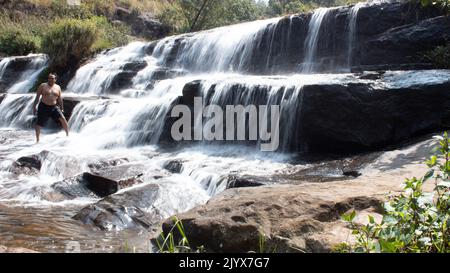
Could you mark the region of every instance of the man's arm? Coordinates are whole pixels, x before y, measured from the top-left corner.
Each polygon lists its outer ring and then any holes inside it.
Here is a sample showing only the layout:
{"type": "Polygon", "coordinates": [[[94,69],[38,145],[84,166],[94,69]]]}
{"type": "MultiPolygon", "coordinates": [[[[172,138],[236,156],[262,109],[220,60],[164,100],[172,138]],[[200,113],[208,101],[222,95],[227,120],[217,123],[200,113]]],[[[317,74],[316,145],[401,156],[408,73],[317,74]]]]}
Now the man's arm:
{"type": "Polygon", "coordinates": [[[61,111],[65,112],[64,111],[64,108],[62,96],[62,92],[60,88],[59,90],[59,95],[57,101],[57,102],[60,107],[61,111]]]}
{"type": "Polygon", "coordinates": [[[35,115],[37,111],[36,107],[39,101],[40,97],[42,93],[42,86],[41,84],[37,90],[35,99],[33,105],[33,114],[35,115]]]}

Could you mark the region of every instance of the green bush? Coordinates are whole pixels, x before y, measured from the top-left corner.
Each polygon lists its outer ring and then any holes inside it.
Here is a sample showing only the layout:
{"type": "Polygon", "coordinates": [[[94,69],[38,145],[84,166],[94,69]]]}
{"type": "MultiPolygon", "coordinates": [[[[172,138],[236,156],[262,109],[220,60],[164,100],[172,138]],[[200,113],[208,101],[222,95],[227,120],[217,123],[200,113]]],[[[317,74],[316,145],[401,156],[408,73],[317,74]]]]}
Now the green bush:
{"type": "Polygon", "coordinates": [[[158,16],[158,18],[162,23],[167,25],[172,26],[176,33],[183,33],[189,31],[189,24],[184,13],[182,8],[179,5],[176,4],[165,7],[158,16]]]}
{"type": "Polygon", "coordinates": [[[373,217],[369,215],[369,223],[363,227],[354,223],[355,212],[343,215],[343,219],[349,223],[353,234],[356,238],[356,245],[351,245],[345,242],[337,246],[335,250],[341,252],[363,252],[414,253],[450,253],[450,178],[450,151],[449,147],[450,139],[446,133],[439,140],[438,155],[432,156],[426,163],[430,170],[422,177],[405,180],[404,193],[394,198],[383,207],[385,211],[381,223],[376,223],[373,217]],[[423,192],[422,185],[434,182],[434,190],[430,192],[423,192]]]}
{"type": "Polygon", "coordinates": [[[67,19],[63,19],[52,25],[49,30],[44,36],[42,40],[42,48],[43,52],[49,55],[52,65],[58,67],[63,67],[67,65],[77,63],[87,56],[91,53],[91,48],[98,37],[98,32],[95,21],[91,20],[67,19]]]}
{"type": "Polygon", "coordinates": [[[30,53],[37,52],[39,47],[39,39],[36,37],[18,28],[11,28],[13,29],[8,29],[0,31],[0,53],[10,56],[13,55],[26,55],[30,53]]]}
{"type": "Polygon", "coordinates": [[[104,17],[94,17],[90,19],[95,23],[98,32],[98,36],[96,40],[92,46],[91,51],[95,53],[106,49],[111,48],[122,46],[127,44],[130,42],[130,38],[129,34],[131,33],[130,27],[123,25],[113,25],[104,17]]]}
{"type": "Polygon", "coordinates": [[[446,69],[450,69],[450,43],[445,46],[439,46],[425,53],[425,59],[431,62],[437,68],[446,69]]]}

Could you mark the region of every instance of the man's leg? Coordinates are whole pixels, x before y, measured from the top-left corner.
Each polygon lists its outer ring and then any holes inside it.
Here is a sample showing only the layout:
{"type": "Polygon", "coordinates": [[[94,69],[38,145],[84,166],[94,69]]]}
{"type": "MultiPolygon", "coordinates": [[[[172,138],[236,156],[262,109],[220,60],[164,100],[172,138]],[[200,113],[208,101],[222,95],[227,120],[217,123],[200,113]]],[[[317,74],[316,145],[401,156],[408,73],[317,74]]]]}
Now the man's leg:
{"type": "Polygon", "coordinates": [[[68,124],[64,116],[62,117],[60,117],[59,120],[62,126],[65,131],[67,136],[69,136],[69,131],[68,124]]]}
{"type": "Polygon", "coordinates": [[[39,143],[40,137],[40,131],[41,127],[40,126],[36,124],[35,126],[36,138],[36,143],[39,143]]]}

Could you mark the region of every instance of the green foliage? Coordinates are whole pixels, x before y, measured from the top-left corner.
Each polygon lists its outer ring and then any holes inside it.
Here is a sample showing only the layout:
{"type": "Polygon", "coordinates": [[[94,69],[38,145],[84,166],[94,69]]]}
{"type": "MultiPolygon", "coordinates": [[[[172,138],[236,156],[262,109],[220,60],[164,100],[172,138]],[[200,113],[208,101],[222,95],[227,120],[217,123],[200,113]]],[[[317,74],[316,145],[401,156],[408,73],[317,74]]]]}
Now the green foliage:
{"type": "Polygon", "coordinates": [[[311,2],[297,1],[293,1],[289,3],[284,7],[284,12],[287,13],[302,13],[311,11],[318,8],[319,7],[317,3],[311,2]]]}
{"type": "Polygon", "coordinates": [[[12,55],[28,55],[26,54],[37,52],[39,47],[39,38],[36,37],[22,29],[13,27],[14,28],[8,28],[0,30],[0,53],[11,56],[12,55]]]}
{"type": "Polygon", "coordinates": [[[166,235],[162,232],[156,240],[159,251],[159,253],[199,253],[204,252],[204,248],[200,247],[195,250],[191,248],[182,223],[178,218],[174,216],[173,219],[174,224],[171,230],[166,235]],[[174,230],[177,229],[177,234],[181,236],[181,239],[177,242],[175,242],[174,230]]]}
{"type": "Polygon", "coordinates": [[[92,20],[68,19],[64,19],[55,23],[44,36],[42,40],[42,48],[43,52],[49,55],[53,66],[59,67],[63,67],[69,64],[76,64],[91,53],[91,49],[99,34],[97,28],[96,21],[92,20]]]}
{"type": "Polygon", "coordinates": [[[62,19],[55,22],[44,35],[42,39],[42,51],[50,56],[52,66],[63,67],[69,64],[76,64],[92,54],[105,49],[123,45],[129,43],[129,37],[125,34],[128,30],[124,27],[111,25],[105,17],[92,17],[88,19],[62,19]]]}
{"type": "Polygon", "coordinates": [[[252,0],[207,0],[205,3],[205,0],[175,0],[172,4],[166,7],[159,16],[159,19],[164,23],[173,26],[179,33],[202,30],[247,21],[257,20],[263,16],[263,11],[261,6],[257,4],[252,0]]]}
{"type": "Polygon", "coordinates": [[[445,69],[450,69],[450,43],[444,46],[439,46],[429,51],[424,54],[425,59],[431,62],[436,68],[445,69]]]}
{"type": "Polygon", "coordinates": [[[335,247],[335,251],[342,252],[367,252],[410,253],[450,253],[450,232],[448,228],[450,221],[450,151],[449,147],[450,139],[446,133],[439,140],[438,154],[431,157],[426,163],[430,170],[423,177],[419,178],[406,179],[403,193],[385,204],[384,208],[385,212],[381,223],[376,223],[373,217],[369,215],[369,223],[362,227],[353,222],[357,212],[342,215],[342,219],[349,223],[356,240],[356,244],[341,243],[335,247]],[[434,181],[434,191],[425,193],[422,188],[425,182],[434,181]]]}
{"type": "Polygon", "coordinates": [[[125,45],[130,42],[130,36],[128,35],[131,31],[130,28],[124,25],[111,25],[105,17],[94,17],[90,19],[95,23],[98,32],[98,36],[91,49],[92,52],[98,52],[107,49],[125,45]]]}
{"type": "Polygon", "coordinates": [[[362,1],[360,0],[269,0],[268,5],[265,9],[266,16],[278,16],[288,14],[303,13],[312,11],[319,7],[323,7],[340,6],[352,4],[362,1]]]}
{"type": "Polygon", "coordinates": [[[259,233],[258,244],[258,252],[256,253],[276,253],[277,249],[277,245],[270,241],[270,238],[266,236],[263,232],[260,231],[259,233]]]}
{"type": "Polygon", "coordinates": [[[414,2],[420,2],[423,7],[437,6],[438,7],[448,11],[449,9],[450,11],[450,0],[414,0],[414,2]]]}

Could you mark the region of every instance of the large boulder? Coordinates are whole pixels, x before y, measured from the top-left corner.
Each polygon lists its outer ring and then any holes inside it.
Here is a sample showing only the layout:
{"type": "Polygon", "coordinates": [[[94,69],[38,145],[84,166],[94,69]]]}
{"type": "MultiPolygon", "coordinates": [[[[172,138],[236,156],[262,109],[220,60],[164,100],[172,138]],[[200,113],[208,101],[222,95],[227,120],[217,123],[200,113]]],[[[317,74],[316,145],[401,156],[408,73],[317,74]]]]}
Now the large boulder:
{"type": "Polygon", "coordinates": [[[415,85],[391,88],[387,86],[380,88],[375,88],[370,85],[362,84],[337,85],[333,84],[317,85],[307,85],[303,87],[302,104],[298,112],[299,118],[298,123],[300,135],[298,143],[303,150],[309,153],[350,153],[386,147],[406,140],[418,135],[446,129],[450,124],[450,91],[450,81],[435,84],[426,82],[415,85]]]}
{"type": "MultiPolygon", "coordinates": [[[[427,172],[427,166],[421,163],[427,158],[437,141],[427,138],[398,150],[387,152],[380,154],[362,171],[362,175],[354,179],[345,181],[330,181],[326,183],[311,183],[307,180],[300,181],[295,185],[276,185],[231,189],[225,191],[209,200],[207,204],[195,208],[187,212],[176,215],[183,225],[185,234],[193,248],[203,246],[207,251],[218,252],[237,252],[260,251],[261,237],[265,238],[265,247],[261,251],[268,252],[330,252],[336,244],[346,241],[352,243],[354,239],[348,225],[341,220],[341,215],[352,210],[358,211],[358,217],[354,220],[358,224],[368,224],[367,214],[373,215],[376,219],[380,220],[381,204],[390,196],[399,193],[405,175],[420,177],[427,172]]],[[[181,237],[174,225],[173,216],[162,224],[162,228],[166,235],[172,230],[176,241],[181,237]]],[[[432,190],[432,183],[424,187],[425,191],[432,190]]]]}

